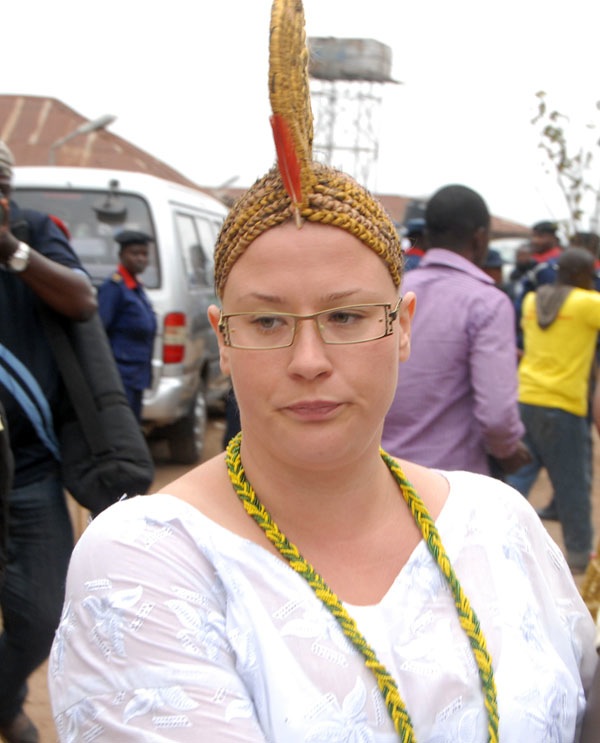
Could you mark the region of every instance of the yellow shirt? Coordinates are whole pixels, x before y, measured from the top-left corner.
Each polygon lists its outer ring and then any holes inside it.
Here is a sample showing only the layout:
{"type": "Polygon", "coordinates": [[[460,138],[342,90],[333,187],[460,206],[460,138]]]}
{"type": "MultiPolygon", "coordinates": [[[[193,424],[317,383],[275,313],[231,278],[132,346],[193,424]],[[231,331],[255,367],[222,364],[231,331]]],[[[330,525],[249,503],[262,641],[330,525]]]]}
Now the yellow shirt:
{"type": "Polygon", "coordinates": [[[558,408],[580,416],[586,416],[588,408],[588,388],[592,362],[595,351],[598,331],[600,327],[600,293],[577,288],[573,288],[561,308],[554,322],[547,329],[541,329],[538,324],[535,308],[535,292],[528,293],[524,299],[521,325],[524,337],[524,354],[519,365],[519,401],[527,404],[558,408]]]}

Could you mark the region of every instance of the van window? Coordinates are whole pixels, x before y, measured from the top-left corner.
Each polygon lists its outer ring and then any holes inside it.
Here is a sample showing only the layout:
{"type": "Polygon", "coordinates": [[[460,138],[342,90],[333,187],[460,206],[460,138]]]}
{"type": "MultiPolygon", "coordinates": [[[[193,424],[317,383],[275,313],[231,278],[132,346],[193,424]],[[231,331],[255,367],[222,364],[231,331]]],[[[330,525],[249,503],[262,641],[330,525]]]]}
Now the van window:
{"type": "Polygon", "coordinates": [[[212,287],[213,278],[212,246],[214,242],[209,225],[205,219],[197,215],[185,214],[177,211],[175,218],[177,234],[184,261],[188,285],[192,287],[212,287]],[[205,246],[210,246],[210,250],[205,246]]]}
{"type": "MultiPolygon", "coordinates": [[[[112,210],[105,208],[110,199],[108,191],[79,189],[66,189],[14,188],[14,199],[20,208],[29,208],[58,216],[67,226],[71,234],[71,244],[95,284],[99,284],[112,274],[118,263],[118,246],[113,237],[123,229],[140,230],[154,237],[155,233],[148,205],[141,196],[119,192],[112,195],[112,210]]],[[[149,264],[141,279],[147,288],[157,288],[160,284],[160,274],[155,244],[150,244],[149,264]]]]}
{"type": "Polygon", "coordinates": [[[215,228],[216,223],[203,217],[196,217],[196,221],[205,255],[205,270],[208,281],[211,287],[214,285],[214,248],[220,225],[215,228]]]}

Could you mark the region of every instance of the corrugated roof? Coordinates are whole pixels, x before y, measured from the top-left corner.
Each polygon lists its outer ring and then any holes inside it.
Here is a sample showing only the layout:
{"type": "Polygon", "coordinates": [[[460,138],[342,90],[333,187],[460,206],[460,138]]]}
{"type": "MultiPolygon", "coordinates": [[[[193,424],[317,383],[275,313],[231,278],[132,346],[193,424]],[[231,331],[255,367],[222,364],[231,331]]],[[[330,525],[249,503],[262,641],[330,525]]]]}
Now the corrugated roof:
{"type": "MultiPolygon", "coordinates": [[[[11,149],[18,165],[44,165],[49,163],[50,149],[52,144],[89,120],[55,98],[31,96],[0,95],[0,137],[11,149]]],[[[127,141],[107,130],[98,131],[79,135],[55,150],[55,164],[62,166],[91,167],[136,171],[150,174],[196,188],[201,187],[187,178],[173,168],[127,141]]]]}

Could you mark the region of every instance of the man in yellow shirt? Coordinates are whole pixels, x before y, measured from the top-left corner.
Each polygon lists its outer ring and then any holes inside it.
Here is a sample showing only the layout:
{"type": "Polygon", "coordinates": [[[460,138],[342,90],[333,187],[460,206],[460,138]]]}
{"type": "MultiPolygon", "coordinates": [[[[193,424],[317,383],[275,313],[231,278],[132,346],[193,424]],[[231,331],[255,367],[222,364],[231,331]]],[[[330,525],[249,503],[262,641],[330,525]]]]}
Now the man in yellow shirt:
{"type": "Polygon", "coordinates": [[[562,526],[568,562],[574,574],[583,572],[588,563],[593,541],[590,498],[591,476],[589,465],[590,443],[587,417],[590,374],[600,325],[600,293],[593,290],[595,274],[593,257],[583,249],[571,248],[559,258],[557,284],[543,286],[525,297],[521,322],[524,339],[524,352],[519,367],[519,401],[522,419],[526,429],[525,441],[533,456],[533,462],[507,478],[508,482],[527,496],[541,468],[546,468],[552,484],[558,516],[562,526]]]}

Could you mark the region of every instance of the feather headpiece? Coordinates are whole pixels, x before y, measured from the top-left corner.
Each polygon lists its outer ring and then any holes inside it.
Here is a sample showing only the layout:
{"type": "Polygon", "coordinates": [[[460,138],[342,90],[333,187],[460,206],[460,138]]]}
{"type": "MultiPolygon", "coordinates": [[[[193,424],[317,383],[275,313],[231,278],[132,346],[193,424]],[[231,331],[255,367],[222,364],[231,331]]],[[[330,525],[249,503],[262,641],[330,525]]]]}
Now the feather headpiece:
{"type": "Polygon", "coordinates": [[[304,11],[301,0],[276,0],[272,7],[270,31],[270,55],[269,90],[272,113],[271,122],[277,155],[277,163],[285,189],[290,197],[298,226],[300,226],[300,210],[307,205],[307,197],[316,181],[312,168],[313,121],[310,99],[308,68],[309,51],[306,44],[304,11]]]}
{"type": "Polygon", "coordinates": [[[349,232],[378,254],[386,264],[395,284],[400,285],[402,270],[402,253],[398,234],[392,222],[379,202],[349,175],[313,160],[313,126],[308,75],[309,52],[306,43],[303,5],[301,0],[273,0],[270,27],[269,91],[272,113],[271,121],[277,154],[277,164],[251,187],[232,207],[219,235],[215,249],[215,285],[218,296],[222,295],[231,268],[251,243],[266,230],[293,219],[300,227],[303,220],[331,225],[349,232]]]}

